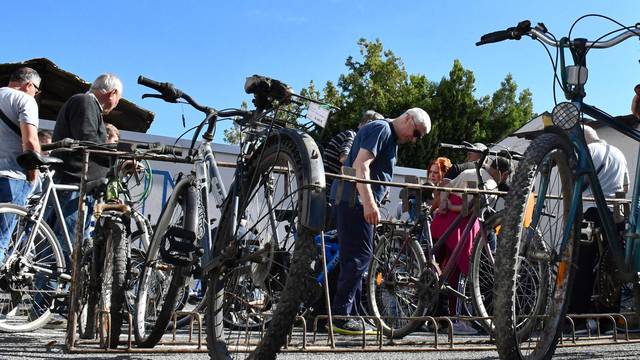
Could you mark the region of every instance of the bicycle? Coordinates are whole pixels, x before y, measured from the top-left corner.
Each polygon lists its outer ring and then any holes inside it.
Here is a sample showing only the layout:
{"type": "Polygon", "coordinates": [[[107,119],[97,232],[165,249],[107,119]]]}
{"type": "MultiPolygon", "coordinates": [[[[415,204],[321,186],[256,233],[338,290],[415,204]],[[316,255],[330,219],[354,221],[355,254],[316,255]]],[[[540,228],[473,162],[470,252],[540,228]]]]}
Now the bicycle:
{"type": "Polygon", "coordinates": [[[291,113],[291,105],[303,105],[297,100],[314,101],[295,94],[283,82],[259,76],[251,76],[245,84],[245,91],[254,97],[255,110],[232,109],[219,111],[199,104],[188,95],[168,83],[160,83],[141,77],[137,81],[161,94],[144,94],[171,102],[184,101],[205,114],[205,118],[196,129],[188,155],[194,169],[178,182],[161,215],[148,253],[139,288],[135,329],[139,346],[151,346],[159,340],[175,307],[176,289],[182,288],[197,257],[202,254],[202,274],[207,287],[205,314],[209,355],[215,359],[227,359],[244,336],[244,332],[269,322],[268,330],[252,354],[256,357],[274,357],[283,344],[300,306],[314,282],[306,275],[312,272],[312,262],[316,252],[313,236],[324,227],[325,178],[319,149],[312,138],[282,118],[297,118],[298,112],[291,113]],[[219,118],[232,117],[244,129],[233,182],[227,191],[221,179],[211,147],[214,128],[219,118]],[[150,331],[145,330],[140,319],[145,313],[145,300],[151,287],[147,283],[153,272],[161,272],[172,280],[150,331]],[[207,195],[211,191],[221,215],[217,231],[212,235],[209,220],[211,212],[207,195]],[[197,139],[205,124],[207,128],[197,150],[193,151],[197,139]],[[202,248],[197,247],[196,241],[200,241],[202,248]]]}
{"type": "MultiPolygon", "coordinates": [[[[134,294],[137,283],[136,276],[144,259],[144,255],[149,243],[152,232],[151,226],[146,218],[135,209],[136,203],[145,199],[151,184],[151,173],[149,163],[118,159],[123,153],[119,152],[107,176],[107,182],[104,188],[93,196],[96,200],[93,216],[96,224],[90,239],[86,239],[83,246],[79,284],[80,293],[79,300],[79,332],[81,338],[90,339],[96,337],[96,324],[101,324],[101,335],[106,333],[107,337],[99,336],[105,349],[118,347],[124,313],[131,313],[135,299],[134,294]],[[137,185],[141,184],[140,174],[147,179],[145,188],[140,196],[132,197],[129,183],[134,177],[137,185]],[[132,218],[138,229],[131,229],[132,218]],[[106,312],[109,320],[105,321],[106,312]]],[[[143,153],[138,148],[130,155],[155,154],[158,149],[152,147],[143,153]]]]}
{"type": "Polygon", "coordinates": [[[507,197],[507,209],[499,239],[496,257],[495,307],[505,310],[495,314],[497,348],[502,359],[546,359],[552,357],[561,335],[574,278],[582,214],[582,189],[587,180],[591,187],[607,244],[602,244],[603,238],[596,240],[612,254],[614,268],[608,273],[600,274],[619,286],[624,283],[633,283],[638,300],[638,273],[640,269],[639,244],[635,238],[640,226],[638,200],[640,174],[636,174],[633,206],[624,243],[616,229],[612,214],[608,210],[606,201],[585,140],[582,125],[587,122],[585,114],[640,142],[640,132],[621,123],[616,118],[593,106],[583,102],[587,77],[586,56],[591,49],[600,49],[612,47],[629,38],[640,36],[640,26],[623,27],[608,33],[594,41],[581,38],[571,39],[571,34],[558,40],[541,23],[534,27],[526,19],[514,27],[484,35],[476,45],[480,45],[528,36],[544,45],[556,48],[559,56],[561,76],[557,76],[557,63],[553,63],[555,75],[554,79],[561,87],[568,102],[559,103],[554,107],[551,118],[553,125],[545,127],[544,132],[531,142],[514,176],[513,185],[507,197]],[[535,259],[549,263],[548,295],[541,315],[527,320],[534,323],[526,339],[516,336],[513,325],[519,320],[514,312],[516,300],[514,289],[518,283],[517,275],[521,264],[520,258],[535,259]],[[535,202],[529,227],[524,225],[527,201],[535,202]],[[534,237],[540,239],[546,246],[542,249],[532,249],[526,246],[534,237]],[[565,66],[565,49],[570,51],[574,64],[565,66]]]}
{"type": "MultiPolygon", "coordinates": [[[[427,206],[420,210],[414,224],[409,224],[409,230],[395,231],[388,236],[382,237],[375,251],[373,260],[370,266],[368,284],[368,300],[374,315],[380,317],[384,334],[388,337],[401,338],[412,332],[425,321],[413,318],[432,314],[436,311],[441,295],[450,294],[459,300],[463,308],[461,312],[472,314],[479,314],[476,305],[486,300],[481,293],[473,292],[466,285],[472,283],[477,290],[476,283],[487,282],[482,278],[488,274],[472,268],[481,264],[470,260],[469,280],[461,273],[455,284],[450,284],[449,281],[464,247],[472,240],[472,253],[479,257],[482,253],[486,258],[491,256],[488,238],[499,222],[502,215],[492,213],[489,206],[490,201],[476,192],[475,197],[470,203],[474,205],[460,238],[443,270],[438,263],[435,255],[449,237],[460,225],[466,215],[464,211],[460,213],[444,232],[435,244],[431,237],[431,223],[430,210],[427,206]],[[480,229],[471,240],[473,224],[480,219],[480,229]]],[[[481,175],[480,168],[488,155],[499,155],[517,159],[519,154],[504,150],[499,152],[487,150],[481,151],[472,146],[441,144],[442,147],[481,153],[482,156],[475,169],[479,188],[483,190],[485,181],[481,175]]],[[[491,329],[490,319],[477,320],[484,328],[491,329]]],[[[533,293],[534,305],[536,297],[533,293]]]]}

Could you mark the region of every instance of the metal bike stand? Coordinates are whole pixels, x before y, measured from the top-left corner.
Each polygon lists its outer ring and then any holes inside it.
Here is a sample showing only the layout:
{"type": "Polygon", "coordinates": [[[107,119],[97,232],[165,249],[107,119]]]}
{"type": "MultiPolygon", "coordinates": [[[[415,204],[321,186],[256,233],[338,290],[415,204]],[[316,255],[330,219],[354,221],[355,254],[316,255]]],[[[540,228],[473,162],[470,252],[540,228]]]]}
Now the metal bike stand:
{"type": "Polygon", "coordinates": [[[328,331],[330,342],[331,349],[335,348],[335,342],[333,328],[332,316],[331,303],[329,289],[329,274],[327,273],[326,254],[324,234],[322,230],[320,234],[321,238],[321,243],[322,251],[321,249],[322,257],[322,261],[323,269],[325,276],[324,286],[325,300],[328,318],[328,331]]]}
{"type": "Polygon", "coordinates": [[[85,222],[84,219],[86,214],[85,203],[87,175],[88,171],[89,155],[88,151],[82,150],[83,162],[81,179],[79,188],[78,217],[75,229],[75,241],[73,245],[72,258],[72,273],[70,285],[70,289],[67,330],[66,345],[66,350],[70,351],[75,347],[77,322],[78,294],[77,282],[80,271],[80,254],[82,246],[85,222]]]}

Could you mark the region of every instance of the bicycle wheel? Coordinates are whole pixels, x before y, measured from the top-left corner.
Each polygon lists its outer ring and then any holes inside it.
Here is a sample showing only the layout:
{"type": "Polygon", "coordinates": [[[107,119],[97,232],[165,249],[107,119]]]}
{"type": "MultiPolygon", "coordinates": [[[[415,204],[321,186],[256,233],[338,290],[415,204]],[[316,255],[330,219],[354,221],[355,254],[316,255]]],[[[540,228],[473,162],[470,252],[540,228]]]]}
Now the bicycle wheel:
{"type": "Polygon", "coordinates": [[[415,317],[424,315],[426,306],[425,299],[419,292],[419,283],[426,266],[426,260],[420,245],[408,232],[400,231],[395,231],[388,237],[382,236],[377,246],[369,268],[367,285],[368,301],[373,315],[380,318],[384,334],[389,337],[396,338],[402,338],[416,329],[423,321],[404,319],[402,317],[415,317]]]}
{"type": "Polygon", "coordinates": [[[94,249],[92,239],[86,239],[83,245],[82,257],[78,283],[82,285],[78,299],[78,315],[79,337],[83,339],[94,339],[96,335],[97,323],[97,313],[99,300],[101,280],[99,280],[97,271],[98,263],[103,264],[94,258],[94,249]]]}
{"type": "MultiPolygon", "coordinates": [[[[223,209],[212,258],[223,256],[233,262],[223,270],[216,268],[208,274],[208,301],[205,311],[205,320],[207,327],[207,342],[210,356],[214,359],[231,359],[230,352],[251,350],[253,342],[260,341],[253,354],[254,358],[273,359],[285,341],[303,301],[307,300],[314,285],[317,287],[312,269],[312,261],[315,257],[316,249],[313,240],[314,233],[302,225],[300,217],[310,209],[304,209],[305,197],[310,195],[309,186],[325,185],[321,182],[313,183],[311,179],[324,179],[324,174],[315,172],[319,167],[310,165],[308,156],[318,150],[308,136],[304,135],[306,149],[296,145],[291,137],[283,136],[259,149],[248,164],[246,176],[237,179],[223,209]],[[235,189],[238,189],[238,219],[235,225],[231,216],[235,189]],[[264,322],[270,324],[262,340],[253,330],[259,328],[264,322]]],[[[325,195],[319,191],[318,196],[323,199],[325,195]]],[[[311,161],[321,161],[318,157],[311,161]]]]}
{"type": "MultiPolygon", "coordinates": [[[[503,213],[499,212],[490,216],[482,225],[485,229],[477,235],[473,246],[470,273],[470,279],[471,299],[476,316],[483,317],[493,316],[494,276],[497,237],[503,220],[503,213]]],[[[521,264],[519,269],[518,278],[517,296],[519,300],[516,309],[516,316],[520,319],[517,325],[518,332],[527,337],[530,330],[527,325],[531,325],[534,323],[527,320],[527,316],[539,315],[542,305],[545,300],[547,284],[546,283],[547,277],[543,275],[548,271],[548,265],[543,261],[536,261],[520,256],[519,260],[521,264]]],[[[494,331],[494,322],[490,319],[480,319],[477,321],[488,334],[494,331]]],[[[532,239],[536,249],[543,249],[543,244],[537,236],[532,239]]]]}
{"type": "Polygon", "coordinates": [[[0,267],[0,331],[7,332],[23,332],[35,330],[45,325],[49,320],[55,301],[55,297],[61,290],[63,285],[59,276],[65,269],[63,256],[53,232],[43,220],[37,224],[31,219],[27,208],[10,204],[1,204],[0,213],[5,219],[11,218],[15,223],[5,254],[5,261],[0,267]],[[33,242],[28,246],[29,236],[33,236],[33,242]]]}
{"type": "Polygon", "coordinates": [[[164,208],[148,250],[146,259],[139,283],[134,316],[134,332],[137,344],[141,347],[153,347],[158,343],[164,334],[170,322],[180,295],[190,273],[191,265],[183,265],[174,261],[166,251],[170,251],[172,243],[186,240],[177,238],[193,235],[196,231],[197,192],[192,178],[188,177],[180,182],[164,208]]]}
{"type": "Polygon", "coordinates": [[[511,189],[506,199],[505,217],[497,245],[494,308],[502,310],[495,312],[495,334],[498,351],[502,359],[547,359],[552,356],[562,329],[571,289],[577,252],[576,240],[580,222],[581,201],[572,199],[574,154],[571,146],[565,138],[556,134],[545,133],[536,138],[528,148],[516,171],[511,189]],[[536,276],[522,277],[523,270],[537,268],[528,264],[546,263],[545,272],[538,275],[545,289],[542,304],[539,311],[527,320],[528,337],[518,332],[519,320],[517,316],[522,300],[529,301],[528,297],[523,298],[519,295],[526,292],[526,288],[532,286],[526,280],[536,276]],[[535,205],[529,225],[526,215],[528,202],[531,198],[535,205]],[[576,219],[569,219],[569,212],[573,205],[578,209],[576,219]]]}
{"type": "Polygon", "coordinates": [[[125,295],[127,271],[128,253],[128,240],[126,236],[126,229],[122,221],[118,216],[105,218],[102,227],[102,233],[105,237],[105,250],[104,265],[102,273],[103,277],[101,306],[102,310],[108,310],[110,315],[109,332],[108,332],[110,348],[117,348],[121,331],[123,318],[123,312],[126,301],[125,295]]]}

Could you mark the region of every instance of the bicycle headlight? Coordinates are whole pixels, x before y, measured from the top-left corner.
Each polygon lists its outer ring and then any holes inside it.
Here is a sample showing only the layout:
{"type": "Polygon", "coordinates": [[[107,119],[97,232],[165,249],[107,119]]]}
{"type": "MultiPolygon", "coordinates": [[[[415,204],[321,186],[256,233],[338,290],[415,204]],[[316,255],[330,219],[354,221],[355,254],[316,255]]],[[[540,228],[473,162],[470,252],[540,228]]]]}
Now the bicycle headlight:
{"type": "Polygon", "coordinates": [[[580,118],[580,112],[576,105],[570,102],[562,102],[555,106],[552,112],[552,122],[557,126],[564,130],[568,130],[577,124],[580,118]]]}

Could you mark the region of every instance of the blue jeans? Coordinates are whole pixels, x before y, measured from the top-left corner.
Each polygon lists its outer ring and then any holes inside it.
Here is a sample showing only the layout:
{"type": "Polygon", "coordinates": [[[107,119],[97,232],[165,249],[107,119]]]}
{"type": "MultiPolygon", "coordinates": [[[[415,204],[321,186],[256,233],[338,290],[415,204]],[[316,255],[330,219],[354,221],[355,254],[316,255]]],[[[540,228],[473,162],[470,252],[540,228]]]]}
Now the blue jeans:
{"type": "MultiPolygon", "coordinates": [[[[28,181],[4,177],[0,177],[0,202],[5,203],[11,203],[16,205],[25,206],[27,198],[32,189],[32,185],[28,181]]],[[[4,263],[5,256],[11,235],[16,224],[16,220],[12,214],[2,214],[0,217],[0,266],[4,263]]]]}
{"type": "MultiPolygon", "coordinates": [[[[57,192],[65,224],[70,238],[72,246],[76,238],[75,234],[77,219],[78,219],[79,191],[73,191],[68,190],[57,192]]],[[[70,249],[63,234],[63,230],[58,217],[53,208],[53,204],[49,204],[46,211],[45,216],[49,225],[53,230],[62,250],[67,268],[70,269],[72,248],[70,249]]],[[[93,210],[93,206],[95,201],[92,196],[87,195],[85,201],[85,219],[83,239],[90,238],[90,223],[93,210]]]]}

